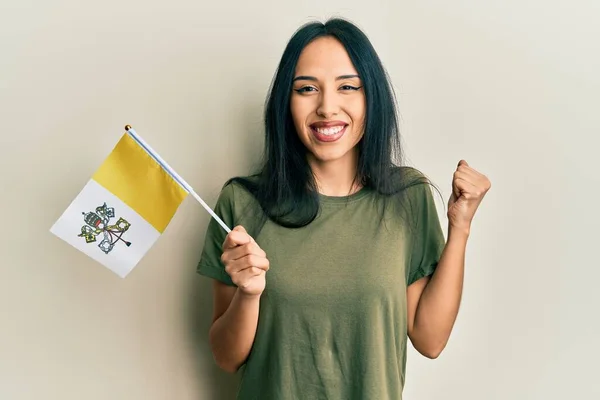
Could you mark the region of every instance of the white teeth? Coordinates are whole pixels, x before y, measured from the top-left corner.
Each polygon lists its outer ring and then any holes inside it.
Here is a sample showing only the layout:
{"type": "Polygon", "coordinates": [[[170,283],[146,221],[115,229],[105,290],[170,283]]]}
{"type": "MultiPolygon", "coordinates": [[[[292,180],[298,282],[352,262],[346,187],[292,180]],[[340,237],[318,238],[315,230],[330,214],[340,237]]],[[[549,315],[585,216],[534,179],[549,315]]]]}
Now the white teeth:
{"type": "Polygon", "coordinates": [[[333,135],[338,133],[345,127],[341,126],[335,126],[337,127],[327,128],[315,128],[316,131],[321,134],[326,135],[333,135]]]}

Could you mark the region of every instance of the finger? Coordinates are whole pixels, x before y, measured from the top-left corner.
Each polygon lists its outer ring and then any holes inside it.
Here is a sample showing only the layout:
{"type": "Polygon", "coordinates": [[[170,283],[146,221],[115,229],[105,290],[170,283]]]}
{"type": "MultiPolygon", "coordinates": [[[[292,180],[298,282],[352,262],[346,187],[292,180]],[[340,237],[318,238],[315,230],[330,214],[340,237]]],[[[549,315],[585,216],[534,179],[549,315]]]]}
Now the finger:
{"type": "Polygon", "coordinates": [[[480,196],[480,191],[478,187],[469,181],[465,180],[461,178],[458,178],[455,183],[457,189],[460,196],[462,196],[467,199],[471,199],[480,196]]]}
{"type": "Polygon", "coordinates": [[[461,189],[471,188],[476,186],[468,179],[458,176],[454,181],[455,186],[461,189]]]}
{"type": "Polygon", "coordinates": [[[467,172],[463,170],[458,170],[454,172],[453,177],[453,181],[455,184],[457,180],[460,179],[467,181],[471,181],[473,179],[471,175],[467,172]]]}
{"type": "Polygon", "coordinates": [[[490,187],[489,181],[487,177],[475,171],[462,170],[460,171],[456,171],[454,177],[456,179],[462,179],[466,181],[479,188],[478,192],[481,191],[485,191],[489,190],[489,185],[490,187]]]}
{"type": "Polygon", "coordinates": [[[268,259],[264,257],[257,256],[253,254],[245,256],[235,261],[250,267],[255,267],[265,271],[268,271],[270,267],[270,263],[268,259]]]}
{"type": "Polygon", "coordinates": [[[246,288],[249,284],[251,279],[255,277],[265,273],[266,272],[256,267],[252,267],[243,270],[237,273],[232,276],[232,281],[239,287],[246,288]]]}
{"type": "Polygon", "coordinates": [[[237,260],[231,261],[225,265],[225,269],[228,274],[232,275],[249,268],[258,268],[265,271],[265,272],[269,270],[270,266],[269,260],[263,257],[256,256],[251,254],[252,255],[247,255],[237,260]]]}
{"type": "Polygon", "coordinates": [[[240,232],[244,232],[242,233],[248,234],[249,241],[252,242],[256,243],[253,237],[249,235],[245,228],[244,227],[240,225],[233,229],[238,231],[240,232]]]}
{"type": "Polygon", "coordinates": [[[234,282],[244,281],[258,275],[266,273],[263,269],[256,267],[250,267],[239,270],[233,271],[229,274],[234,282]]]}
{"type": "Polygon", "coordinates": [[[477,181],[481,180],[485,178],[484,175],[477,171],[469,167],[462,167],[456,171],[460,172],[470,177],[473,181],[477,181]]]}
{"type": "Polygon", "coordinates": [[[464,168],[466,169],[460,169],[454,172],[454,176],[457,178],[461,178],[469,181],[473,183],[483,182],[486,178],[480,173],[474,170],[469,168],[464,168]]]}
{"type": "MultiPolygon", "coordinates": [[[[247,233],[246,229],[243,226],[239,225],[235,227],[234,230],[239,231],[245,233],[247,233]]],[[[253,238],[250,236],[249,238],[251,242],[255,242],[254,238],[253,238]]]]}
{"type": "Polygon", "coordinates": [[[249,255],[255,255],[261,257],[266,257],[266,253],[260,248],[256,242],[252,241],[242,245],[238,245],[237,247],[225,249],[223,253],[221,259],[225,263],[231,261],[238,260],[243,257],[249,255]]]}
{"type": "Polygon", "coordinates": [[[462,163],[459,163],[459,167],[458,165],[457,170],[458,171],[464,172],[470,174],[475,179],[486,179],[485,175],[480,172],[466,163],[466,162],[462,163]]]}
{"type": "Polygon", "coordinates": [[[228,250],[228,256],[232,260],[236,260],[241,258],[247,255],[255,255],[261,257],[266,257],[266,253],[261,249],[255,241],[253,241],[242,245],[241,245],[233,249],[228,250]]]}
{"type": "Polygon", "coordinates": [[[251,242],[250,236],[245,232],[238,230],[232,230],[226,237],[224,241],[222,246],[224,250],[227,249],[231,249],[244,244],[251,242]]]}

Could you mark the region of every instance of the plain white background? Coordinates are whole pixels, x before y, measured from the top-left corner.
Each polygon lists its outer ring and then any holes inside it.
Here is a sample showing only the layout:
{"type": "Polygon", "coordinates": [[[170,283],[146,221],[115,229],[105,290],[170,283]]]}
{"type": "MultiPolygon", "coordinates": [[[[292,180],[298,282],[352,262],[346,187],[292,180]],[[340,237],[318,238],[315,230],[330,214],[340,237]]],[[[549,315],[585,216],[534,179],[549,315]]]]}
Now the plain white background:
{"type": "Polygon", "coordinates": [[[490,178],[493,184],[476,217],[468,246],[464,300],[450,343],[440,358],[431,362],[410,349],[405,397],[412,400],[455,399],[599,399],[598,365],[598,280],[598,161],[600,114],[600,4],[596,1],[362,1],[289,1],[217,2],[178,0],[166,2],[125,0],[100,2],[20,0],[0,3],[0,150],[2,198],[0,305],[0,398],[5,399],[233,399],[238,379],[216,369],[206,342],[211,313],[210,282],[194,273],[209,216],[191,197],[187,199],[160,240],[125,280],[50,234],[49,229],[113,147],[129,123],[212,205],[223,182],[232,175],[243,174],[257,161],[262,142],[261,113],[267,89],[284,46],[294,30],[306,21],[340,15],[355,21],[370,36],[394,82],[400,105],[403,140],[410,163],[427,173],[443,191],[445,201],[437,200],[443,224],[453,170],[461,157],[490,178]]]}

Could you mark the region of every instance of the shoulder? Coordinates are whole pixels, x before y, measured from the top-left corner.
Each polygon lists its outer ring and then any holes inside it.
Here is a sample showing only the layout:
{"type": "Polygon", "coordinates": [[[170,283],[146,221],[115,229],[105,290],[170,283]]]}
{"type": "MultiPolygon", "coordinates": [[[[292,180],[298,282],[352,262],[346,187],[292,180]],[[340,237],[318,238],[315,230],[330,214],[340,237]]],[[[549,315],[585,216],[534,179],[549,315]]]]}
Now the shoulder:
{"type": "Polygon", "coordinates": [[[244,176],[240,177],[236,176],[228,179],[222,186],[219,194],[217,203],[226,206],[233,208],[242,204],[246,204],[252,201],[254,197],[252,194],[257,181],[255,177],[251,176],[244,176]]]}
{"type": "Polygon", "coordinates": [[[398,186],[402,189],[407,189],[414,186],[422,184],[430,184],[431,182],[425,173],[415,167],[409,166],[395,166],[391,168],[391,175],[393,183],[398,186]]]}
{"type": "Polygon", "coordinates": [[[228,215],[232,226],[241,225],[245,227],[248,232],[252,231],[252,228],[257,222],[252,218],[260,214],[261,209],[254,195],[256,189],[257,179],[253,176],[239,176],[228,179],[222,186],[215,207],[215,212],[220,215],[224,214],[228,215]]]}
{"type": "Polygon", "coordinates": [[[405,166],[393,166],[389,172],[389,189],[387,194],[394,198],[401,203],[417,204],[422,202],[426,197],[431,195],[431,188],[434,186],[430,178],[422,171],[415,167],[405,166]]]}
{"type": "Polygon", "coordinates": [[[433,190],[435,186],[430,178],[420,169],[410,166],[396,166],[391,169],[390,175],[391,179],[393,204],[395,205],[394,210],[401,215],[403,219],[408,218],[412,225],[416,224],[424,212],[430,211],[434,207],[433,190]]]}

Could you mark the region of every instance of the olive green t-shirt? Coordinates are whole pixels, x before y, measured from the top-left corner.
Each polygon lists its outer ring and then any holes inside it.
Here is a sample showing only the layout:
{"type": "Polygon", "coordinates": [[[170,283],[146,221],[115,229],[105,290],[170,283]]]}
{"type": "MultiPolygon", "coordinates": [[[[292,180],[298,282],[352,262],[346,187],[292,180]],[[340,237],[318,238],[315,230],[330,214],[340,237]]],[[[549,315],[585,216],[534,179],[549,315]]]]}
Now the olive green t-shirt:
{"type": "MultiPolygon", "coordinates": [[[[404,385],[407,344],[406,288],[410,283],[433,273],[445,244],[431,190],[428,185],[420,184],[406,189],[406,207],[387,206],[381,220],[381,196],[366,188],[350,196],[338,197],[320,196],[321,210],[316,220],[306,227],[298,229],[288,229],[268,221],[255,239],[270,260],[270,269],[266,275],[266,287],[261,297],[258,325],[254,344],[242,371],[242,379],[238,394],[239,400],[401,400],[404,385]],[[415,230],[408,229],[412,223],[415,230]]],[[[198,268],[200,274],[233,285],[220,260],[226,232],[211,218],[198,268]]],[[[246,206],[255,200],[241,185],[234,183],[224,186],[214,210],[231,228],[249,223],[246,206]]]]}

